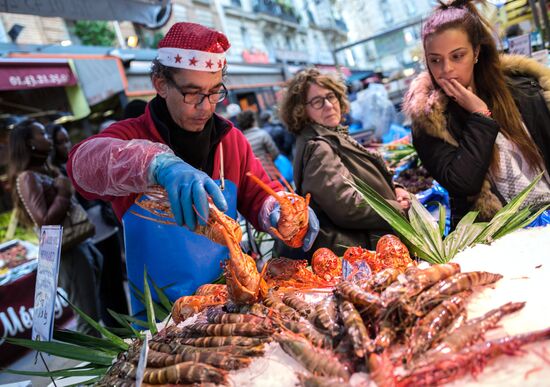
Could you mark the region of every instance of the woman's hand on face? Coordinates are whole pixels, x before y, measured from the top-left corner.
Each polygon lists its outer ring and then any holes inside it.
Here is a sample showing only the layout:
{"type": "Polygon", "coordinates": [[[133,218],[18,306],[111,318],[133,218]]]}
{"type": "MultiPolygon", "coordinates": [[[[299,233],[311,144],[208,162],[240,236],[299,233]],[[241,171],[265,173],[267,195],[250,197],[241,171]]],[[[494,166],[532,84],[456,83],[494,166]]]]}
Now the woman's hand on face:
{"type": "Polygon", "coordinates": [[[54,186],[57,190],[57,193],[63,196],[68,197],[72,194],[72,187],[71,183],[69,179],[63,176],[59,176],[54,179],[54,186]]]}
{"type": "Polygon", "coordinates": [[[485,102],[474,93],[470,87],[466,88],[455,79],[448,80],[441,78],[439,80],[439,84],[448,97],[452,99],[456,102],[463,108],[470,113],[487,111],[488,108],[485,102]]]}
{"type": "Polygon", "coordinates": [[[402,188],[398,187],[396,188],[395,189],[396,199],[399,204],[406,213],[409,209],[411,205],[410,197],[410,193],[406,190],[402,188]]]}

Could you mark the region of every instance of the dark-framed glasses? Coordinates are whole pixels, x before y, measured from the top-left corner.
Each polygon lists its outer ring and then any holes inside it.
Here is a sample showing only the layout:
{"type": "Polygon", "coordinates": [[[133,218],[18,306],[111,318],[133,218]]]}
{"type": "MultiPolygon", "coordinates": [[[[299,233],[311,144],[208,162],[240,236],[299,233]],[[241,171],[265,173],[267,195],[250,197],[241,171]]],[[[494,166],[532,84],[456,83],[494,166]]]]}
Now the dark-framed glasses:
{"type": "Polygon", "coordinates": [[[323,108],[325,105],[325,101],[329,102],[333,105],[338,102],[338,98],[334,93],[330,93],[324,96],[318,96],[311,99],[310,101],[306,102],[306,105],[311,105],[313,108],[318,110],[323,108]]]}
{"type": "Polygon", "coordinates": [[[224,100],[228,93],[227,89],[224,84],[222,84],[220,90],[214,93],[207,94],[195,92],[188,92],[190,93],[183,92],[173,79],[169,78],[166,78],[174,87],[183,98],[183,102],[187,104],[194,105],[200,105],[207,97],[210,104],[216,104],[224,100]]]}

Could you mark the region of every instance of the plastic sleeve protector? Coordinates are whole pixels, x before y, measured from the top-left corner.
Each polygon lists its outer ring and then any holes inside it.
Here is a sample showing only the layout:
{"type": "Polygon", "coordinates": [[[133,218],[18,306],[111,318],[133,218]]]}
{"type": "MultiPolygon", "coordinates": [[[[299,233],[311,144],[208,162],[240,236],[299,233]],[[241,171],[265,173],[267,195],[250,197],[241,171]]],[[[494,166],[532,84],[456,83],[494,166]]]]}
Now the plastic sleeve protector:
{"type": "Polygon", "coordinates": [[[91,139],[80,145],[73,156],[73,177],[78,186],[87,192],[103,196],[125,196],[131,193],[138,193],[143,192],[155,182],[151,175],[150,166],[155,157],[162,153],[174,153],[167,145],[142,139],[124,140],[104,137],[91,139]]]}

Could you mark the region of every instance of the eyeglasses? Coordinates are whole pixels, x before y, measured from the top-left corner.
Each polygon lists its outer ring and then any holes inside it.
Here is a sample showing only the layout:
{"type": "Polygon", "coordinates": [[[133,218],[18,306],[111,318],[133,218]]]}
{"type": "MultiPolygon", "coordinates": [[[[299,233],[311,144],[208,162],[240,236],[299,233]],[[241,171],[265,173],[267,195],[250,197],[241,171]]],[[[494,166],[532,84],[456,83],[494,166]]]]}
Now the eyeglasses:
{"type": "Polygon", "coordinates": [[[326,101],[330,102],[333,106],[338,100],[338,98],[334,93],[330,93],[325,96],[318,96],[311,99],[310,101],[306,102],[306,105],[310,104],[313,108],[318,110],[323,108],[325,105],[325,101],[326,101]]]}
{"type": "Polygon", "coordinates": [[[224,84],[221,85],[221,89],[217,92],[208,94],[200,93],[188,93],[182,92],[180,88],[173,79],[167,77],[166,79],[171,83],[178,92],[182,95],[184,103],[192,105],[200,105],[207,97],[210,104],[216,104],[224,100],[228,93],[228,92],[224,84]]]}

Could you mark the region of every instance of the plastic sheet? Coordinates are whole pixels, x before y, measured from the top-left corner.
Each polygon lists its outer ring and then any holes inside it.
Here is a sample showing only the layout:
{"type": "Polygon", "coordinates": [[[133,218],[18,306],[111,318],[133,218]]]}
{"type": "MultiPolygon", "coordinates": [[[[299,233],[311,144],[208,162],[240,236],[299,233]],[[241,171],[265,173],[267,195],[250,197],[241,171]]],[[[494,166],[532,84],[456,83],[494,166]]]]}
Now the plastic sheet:
{"type": "Polygon", "coordinates": [[[351,103],[351,117],[355,120],[361,121],[363,130],[374,130],[374,137],[379,140],[390,130],[391,124],[397,122],[397,114],[396,110],[388,96],[388,93],[383,84],[370,84],[368,88],[357,93],[357,99],[351,103]]]}
{"type": "Polygon", "coordinates": [[[445,208],[446,217],[445,218],[445,230],[444,235],[448,234],[450,230],[451,215],[451,211],[448,191],[435,181],[432,187],[416,194],[417,199],[423,204],[432,215],[437,221],[439,218],[439,209],[438,202],[445,208]]]}
{"type": "Polygon", "coordinates": [[[138,139],[128,141],[115,138],[100,137],[91,139],[80,145],[72,157],[72,166],[73,178],[79,187],[88,192],[104,196],[123,196],[133,193],[144,192],[151,184],[151,180],[148,174],[149,166],[156,155],[163,153],[174,153],[167,145],[146,140],[138,139]]]}
{"type": "Polygon", "coordinates": [[[550,210],[546,210],[540,215],[531,223],[527,226],[524,228],[538,227],[542,227],[546,226],[550,224],[550,210]]]}
{"type": "Polygon", "coordinates": [[[292,183],[293,181],[293,166],[290,160],[285,156],[281,154],[280,153],[274,161],[274,163],[276,167],[287,182],[292,183]]]}

